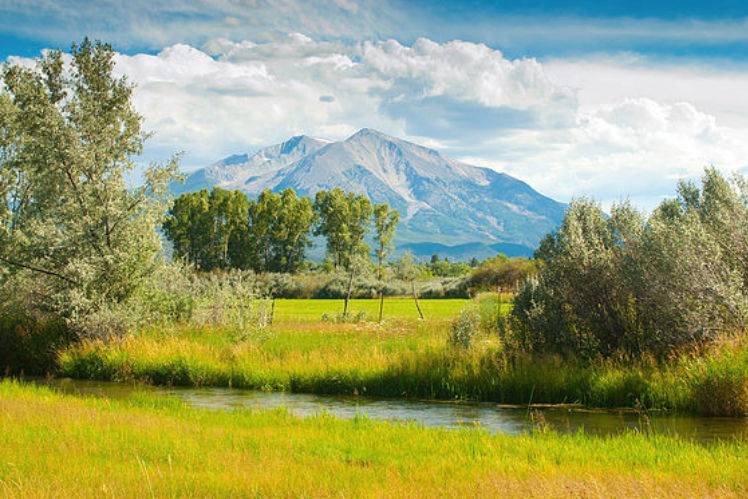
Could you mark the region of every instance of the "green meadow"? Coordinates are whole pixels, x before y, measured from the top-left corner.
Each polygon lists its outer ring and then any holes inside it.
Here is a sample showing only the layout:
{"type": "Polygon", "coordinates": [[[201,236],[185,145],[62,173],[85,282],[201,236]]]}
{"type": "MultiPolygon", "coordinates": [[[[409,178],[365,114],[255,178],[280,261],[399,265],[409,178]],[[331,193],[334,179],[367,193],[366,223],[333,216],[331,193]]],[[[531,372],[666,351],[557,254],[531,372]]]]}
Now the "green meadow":
{"type": "Polygon", "coordinates": [[[283,411],[212,411],[190,408],[171,398],[141,394],[122,400],[74,397],[6,380],[0,383],[0,495],[6,497],[172,497],[176,496],[375,497],[465,496],[495,495],[560,497],[577,496],[744,496],[748,491],[748,446],[738,442],[724,442],[706,446],[671,437],[630,433],[614,437],[564,436],[542,431],[521,436],[491,435],[479,429],[448,430],[430,429],[414,424],[375,422],[362,417],[344,421],[322,414],[302,420],[283,411]]]}
{"type": "MultiPolygon", "coordinates": [[[[293,322],[319,322],[324,314],[332,316],[343,312],[344,299],[276,299],[275,304],[274,318],[280,321],[293,322]]],[[[426,319],[440,320],[451,319],[467,304],[469,300],[463,299],[420,299],[419,303],[426,319]]],[[[419,319],[418,312],[412,298],[393,297],[385,299],[384,319],[419,319]]],[[[353,299],[350,303],[349,313],[354,316],[361,313],[370,321],[378,319],[379,309],[379,299],[353,299]]]]}
{"type": "MultiPolygon", "coordinates": [[[[381,324],[376,322],[338,323],[320,321],[322,313],[334,313],[341,304],[333,300],[277,300],[275,322],[266,329],[241,333],[232,328],[196,327],[152,328],[118,340],[86,342],[74,345],[60,354],[60,375],[76,378],[186,386],[220,386],[326,394],[351,394],[418,398],[480,400],[516,404],[543,403],[578,403],[594,407],[632,407],[708,415],[741,416],[748,414],[748,351],[743,342],[724,343],[698,355],[683,354],[663,362],[645,358],[634,361],[618,358],[588,362],[548,355],[506,356],[497,333],[487,329],[480,332],[468,350],[448,345],[450,318],[468,303],[464,300],[422,300],[422,308],[430,314],[424,322],[412,318],[412,299],[386,300],[387,320],[381,324]]],[[[477,305],[485,322],[496,316],[497,299],[483,296],[477,305]]],[[[353,310],[373,310],[376,300],[355,300],[353,310]]]]}

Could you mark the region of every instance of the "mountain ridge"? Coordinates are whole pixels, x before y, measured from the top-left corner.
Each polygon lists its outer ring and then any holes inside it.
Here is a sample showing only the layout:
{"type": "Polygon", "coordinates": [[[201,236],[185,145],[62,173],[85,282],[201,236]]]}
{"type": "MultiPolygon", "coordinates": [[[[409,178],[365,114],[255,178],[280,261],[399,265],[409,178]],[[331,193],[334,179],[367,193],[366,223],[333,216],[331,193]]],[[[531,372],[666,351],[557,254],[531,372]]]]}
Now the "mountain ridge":
{"type": "Polygon", "coordinates": [[[291,187],[301,195],[313,196],[316,192],[337,187],[367,195],[375,203],[386,202],[401,213],[401,222],[396,240],[397,247],[415,243],[432,243],[446,247],[456,247],[470,243],[479,243],[488,248],[498,243],[513,244],[531,249],[536,247],[542,237],[560,224],[566,206],[539,193],[523,181],[491,169],[466,164],[444,156],[438,151],[364,127],[344,140],[333,142],[302,135],[295,136],[281,143],[263,148],[252,154],[235,154],[192,173],[184,184],[175,188],[175,193],[187,192],[215,186],[242,190],[253,198],[266,188],[276,191],[291,187]]]}

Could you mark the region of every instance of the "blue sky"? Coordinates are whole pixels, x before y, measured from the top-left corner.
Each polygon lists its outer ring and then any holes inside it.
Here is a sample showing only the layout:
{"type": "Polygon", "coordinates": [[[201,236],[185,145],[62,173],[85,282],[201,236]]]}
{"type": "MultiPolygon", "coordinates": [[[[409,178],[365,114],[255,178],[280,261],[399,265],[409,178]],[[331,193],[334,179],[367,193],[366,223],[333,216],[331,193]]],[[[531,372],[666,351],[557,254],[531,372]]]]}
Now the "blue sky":
{"type": "Polygon", "coordinates": [[[727,171],[748,170],[748,3],[736,1],[700,2],[589,1],[579,2],[524,2],[352,0],[164,0],[98,1],[0,0],[0,58],[13,61],[37,56],[44,47],[65,48],[85,35],[110,41],[119,53],[117,69],[137,84],[136,103],[154,136],[143,160],[162,158],[174,151],[185,151],[184,166],[187,171],[236,152],[250,151],[300,132],[337,140],[365,126],[430,145],[455,158],[504,171],[526,180],[542,192],[565,201],[577,195],[592,195],[607,205],[627,197],[646,209],[671,193],[676,179],[695,176],[710,163],[727,171]]]}

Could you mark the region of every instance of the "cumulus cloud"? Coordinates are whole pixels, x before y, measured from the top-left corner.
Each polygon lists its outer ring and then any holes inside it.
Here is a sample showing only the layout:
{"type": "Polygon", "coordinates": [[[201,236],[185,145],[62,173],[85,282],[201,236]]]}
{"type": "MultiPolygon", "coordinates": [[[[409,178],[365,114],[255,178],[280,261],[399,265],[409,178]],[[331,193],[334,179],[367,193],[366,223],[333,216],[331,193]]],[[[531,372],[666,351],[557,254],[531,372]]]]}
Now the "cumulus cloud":
{"type": "Polygon", "coordinates": [[[565,201],[576,195],[592,195],[607,204],[627,196],[649,209],[663,196],[671,194],[677,178],[695,176],[710,163],[729,171],[748,168],[748,104],[735,99],[733,79],[748,83],[748,73],[730,72],[731,79],[713,68],[653,67],[625,57],[596,61],[512,59],[486,45],[457,41],[442,43],[420,38],[410,45],[391,40],[358,42],[320,41],[298,33],[267,42],[214,39],[200,48],[182,44],[171,45],[156,54],[117,55],[117,70],[136,83],[135,104],[146,119],[146,128],[157,132],[147,152],[153,157],[184,149],[186,169],[202,166],[230,154],[248,151],[302,133],[339,140],[365,126],[441,149],[446,155],[504,171],[528,182],[542,192],[565,201]],[[574,69],[583,68],[583,78],[574,69]]]}

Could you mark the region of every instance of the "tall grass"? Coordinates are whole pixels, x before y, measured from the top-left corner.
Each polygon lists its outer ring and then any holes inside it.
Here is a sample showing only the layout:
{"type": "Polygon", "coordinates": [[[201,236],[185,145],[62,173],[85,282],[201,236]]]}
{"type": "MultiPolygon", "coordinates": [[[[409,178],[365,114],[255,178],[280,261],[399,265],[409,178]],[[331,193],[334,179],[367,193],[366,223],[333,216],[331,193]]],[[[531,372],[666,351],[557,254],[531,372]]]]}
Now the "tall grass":
{"type": "Polygon", "coordinates": [[[392,397],[481,400],[517,404],[540,403],[578,403],[598,407],[642,407],[710,415],[739,416],[748,415],[748,346],[743,343],[724,344],[698,355],[683,355],[669,361],[612,359],[584,362],[556,356],[506,356],[495,333],[478,335],[469,349],[449,346],[449,321],[392,321],[384,325],[368,324],[277,323],[272,329],[243,336],[228,328],[154,330],[113,342],[87,342],[66,350],[60,357],[61,373],[69,377],[193,386],[223,386],[329,394],[363,394],[392,397]]]}
{"type": "Polygon", "coordinates": [[[56,496],[60,497],[105,496],[130,497],[194,496],[211,497],[240,496],[385,497],[460,496],[637,496],[744,496],[748,491],[748,444],[729,441],[706,446],[671,437],[630,433],[614,437],[566,436],[549,433],[514,436],[492,435],[476,429],[450,430],[425,428],[419,425],[375,422],[363,417],[345,421],[323,414],[302,420],[285,412],[209,411],[186,407],[173,399],[143,395],[123,400],[89,399],[58,395],[48,390],[0,381],[0,495],[8,497],[56,496]]]}

